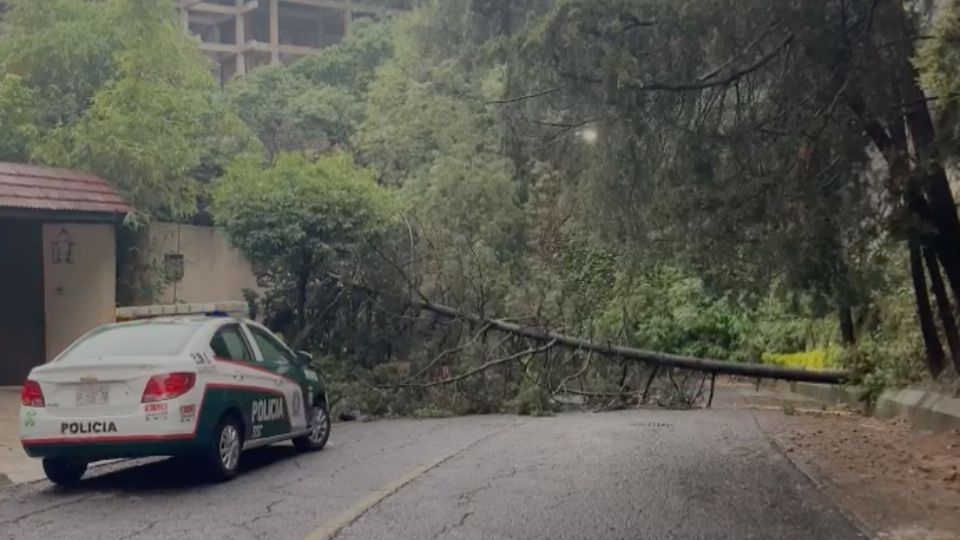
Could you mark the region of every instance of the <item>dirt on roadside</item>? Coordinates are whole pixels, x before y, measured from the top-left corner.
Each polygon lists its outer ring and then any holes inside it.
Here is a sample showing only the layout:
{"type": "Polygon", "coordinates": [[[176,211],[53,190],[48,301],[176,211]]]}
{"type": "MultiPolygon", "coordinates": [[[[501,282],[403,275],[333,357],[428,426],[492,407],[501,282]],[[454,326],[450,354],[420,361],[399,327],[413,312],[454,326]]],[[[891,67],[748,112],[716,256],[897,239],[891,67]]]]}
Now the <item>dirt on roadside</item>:
{"type": "Polygon", "coordinates": [[[878,538],[901,540],[960,540],[960,434],[957,430],[940,434],[915,431],[902,421],[871,418],[846,409],[786,404],[771,405],[770,400],[750,399],[749,392],[741,392],[755,413],[760,426],[799,467],[812,476],[822,489],[839,506],[878,538]]]}

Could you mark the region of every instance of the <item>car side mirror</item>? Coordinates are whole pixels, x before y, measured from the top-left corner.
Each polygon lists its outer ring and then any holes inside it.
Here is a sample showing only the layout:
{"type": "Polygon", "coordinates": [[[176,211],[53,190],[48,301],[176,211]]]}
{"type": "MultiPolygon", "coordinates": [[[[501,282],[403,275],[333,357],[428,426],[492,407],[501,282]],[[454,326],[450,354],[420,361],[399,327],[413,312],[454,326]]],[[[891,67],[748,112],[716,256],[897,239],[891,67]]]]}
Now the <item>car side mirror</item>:
{"type": "Polygon", "coordinates": [[[304,367],[308,366],[312,362],[313,358],[312,354],[306,351],[297,351],[296,354],[298,360],[301,366],[304,367]]]}

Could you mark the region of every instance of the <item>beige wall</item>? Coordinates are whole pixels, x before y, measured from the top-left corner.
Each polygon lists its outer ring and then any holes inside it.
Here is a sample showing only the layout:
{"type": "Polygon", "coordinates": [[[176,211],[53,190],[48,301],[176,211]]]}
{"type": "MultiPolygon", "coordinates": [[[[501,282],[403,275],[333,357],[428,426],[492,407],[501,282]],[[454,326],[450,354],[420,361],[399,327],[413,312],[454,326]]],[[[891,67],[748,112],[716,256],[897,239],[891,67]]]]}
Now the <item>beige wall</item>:
{"type": "Polygon", "coordinates": [[[43,247],[45,330],[46,360],[51,360],[79,336],[96,326],[115,321],[116,262],[115,231],[113,225],[87,224],[55,224],[45,223],[42,230],[43,247]],[[72,242],[72,262],[62,261],[54,263],[54,244],[59,239],[72,242]]]}
{"type": "Polygon", "coordinates": [[[170,284],[153,302],[162,304],[243,301],[242,289],[247,288],[257,290],[256,280],[250,264],[242,254],[231,246],[223,233],[216,228],[156,222],[150,225],[148,245],[148,256],[154,268],[163,268],[165,254],[182,254],[184,262],[183,278],[178,282],[170,284]]]}

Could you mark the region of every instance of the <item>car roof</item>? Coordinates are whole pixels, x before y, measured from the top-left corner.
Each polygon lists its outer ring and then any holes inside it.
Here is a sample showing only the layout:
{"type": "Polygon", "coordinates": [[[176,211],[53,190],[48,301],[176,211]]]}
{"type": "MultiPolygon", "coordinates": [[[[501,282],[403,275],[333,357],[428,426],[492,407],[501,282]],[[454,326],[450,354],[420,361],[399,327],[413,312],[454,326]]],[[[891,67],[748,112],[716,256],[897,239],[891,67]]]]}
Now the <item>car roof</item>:
{"type": "Polygon", "coordinates": [[[243,318],[215,315],[178,315],[154,317],[114,323],[106,325],[106,328],[113,328],[133,326],[166,325],[172,324],[197,327],[198,329],[208,325],[217,327],[227,323],[253,323],[253,321],[243,318]]]}

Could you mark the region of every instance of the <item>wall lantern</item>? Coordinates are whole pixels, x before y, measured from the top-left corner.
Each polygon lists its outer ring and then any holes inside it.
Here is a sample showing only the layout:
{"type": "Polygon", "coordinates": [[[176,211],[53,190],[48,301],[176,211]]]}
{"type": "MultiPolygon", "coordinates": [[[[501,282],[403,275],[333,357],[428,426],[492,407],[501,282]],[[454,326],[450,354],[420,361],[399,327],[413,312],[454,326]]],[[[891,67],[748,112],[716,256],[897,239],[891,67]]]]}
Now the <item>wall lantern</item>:
{"type": "Polygon", "coordinates": [[[52,244],[52,264],[73,264],[74,249],[75,244],[66,229],[62,229],[52,244]]]}

